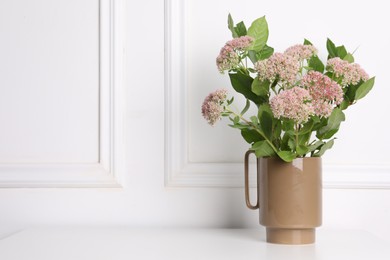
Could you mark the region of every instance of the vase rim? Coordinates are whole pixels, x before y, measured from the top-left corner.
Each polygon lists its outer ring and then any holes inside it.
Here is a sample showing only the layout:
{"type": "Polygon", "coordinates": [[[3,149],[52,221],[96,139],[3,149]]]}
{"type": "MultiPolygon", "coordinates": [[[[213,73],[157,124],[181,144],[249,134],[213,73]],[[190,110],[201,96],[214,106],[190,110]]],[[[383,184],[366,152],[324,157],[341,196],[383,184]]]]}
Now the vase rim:
{"type": "MultiPolygon", "coordinates": [[[[293,160],[293,161],[298,160],[307,160],[305,161],[311,160],[315,161],[316,160],[320,160],[323,158],[321,157],[298,157],[294,159],[293,160]]],[[[270,160],[284,161],[278,157],[261,157],[257,159],[270,160]]]]}

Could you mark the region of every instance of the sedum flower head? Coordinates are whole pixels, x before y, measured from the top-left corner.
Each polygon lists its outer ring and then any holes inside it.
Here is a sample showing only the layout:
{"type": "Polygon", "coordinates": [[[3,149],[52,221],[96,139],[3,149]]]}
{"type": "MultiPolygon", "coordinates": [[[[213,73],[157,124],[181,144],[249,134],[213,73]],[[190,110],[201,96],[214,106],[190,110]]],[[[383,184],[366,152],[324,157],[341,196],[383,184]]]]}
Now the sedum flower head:
{"type": "Polygon", "coordinates": [[[314,46],[310,45],[306,45],[298,44],[296,45],[294,45],[285,50],[284,54],[287,55],[291,56],[300,61],[302,61],[306,59],[310,59],[312,56],[316,55],[318,51],[317,50],[314,46]]]}
{"type": "Polygon", "coordinates": [[[233,68],[237,67],[240,61],[238,55],[231,46],[225,45],[221,50],[219,55],[216,59],[216,63],[219,71],[222,73],[227,70],[233,69],[233,68]]]}
{"type": "Polygon", "coordinates": [[[216,63],[219,71],[222,73],[227,70],[229,70],[235,68],[239,65],[240,59],[238,53],[237,55],[237,51],[244,51],[249,48],[252,44],[253,42],[253,38],[249,36],[242,36],[238,38],[235,38],[229,41],[222,47],[218,56],[216,59],[216,63]]]}
{"type": "Polygon", "coordinates": [[[324,117],[326,118],[330,116],[334,108],[334,105],[326,101],[322,100],[314,100],[316,101],[312,101],[312,106],[314,110],[314,114],[320,117],[324,117]]]}
{"type": "Polygon", "coordinates": [[[314,112],[313,108],[310,102],[311,98],[309,91],[303,88],[299,87],[293,87],[293,88],[286,90],[275,96],[270,100],[270,104],[273,115],[280,120],[281,117],[291,119],[295,122],[299,124],[307,122],[309,118],[314,112]]]}
{"type": "Polygon", "coordinates": [[[355,63],[350,63],[341,59],[338,57],[330,59],[329,59],[327,63],[327,69],[335,74],[336,77],[342,77],[342,85],[355,85],[359,83],[361,81],[365,81],[369,79],[369,75],[361,68],[359,64],[355,63]]]}
{"type": "Polygon", "coordinates": [[[223,89],[221,89],[216,91],[209,94],[205,99],[203,103],[201,108],[203,117],[206,119],[209,124],[213,126],[215,125],[217,121],[221,119],[221,115],[224,110],[223,104],[226,100],[227,96],[227,90],[223,89]]]}
{"type": "Polygon", "coordinates": [[[314,110],[315,114],[322,117],[329,117],[335,105],[339,105],[343,100],[343,91],[340,85],[336,82],[328,77],[319,72],[315,71],[310,71],[302,78],[301,85],[307,89],[312,97],[312,103],[314,110]]]}
{"type": "Polygon", "coordinates": [[[277,78],[284,83],[291,85],[295,83],[298,71],[299,71],[299,64],[296,59],[292,56],[279,53],[275,53],[267,59],[259,61],[255,64],[255,68],[258,73],[259,80],[268,80],[272,82],[277,78]]]}
{"type": "Polygon", "coordinates": [[[230,46],[235,49],[238,50],[242,51],[248,49],[252,44],[254,40],[252,37],[248,36],[242,36],[238,38],[235,38],[227,42],[226,45],[230,46]]]}

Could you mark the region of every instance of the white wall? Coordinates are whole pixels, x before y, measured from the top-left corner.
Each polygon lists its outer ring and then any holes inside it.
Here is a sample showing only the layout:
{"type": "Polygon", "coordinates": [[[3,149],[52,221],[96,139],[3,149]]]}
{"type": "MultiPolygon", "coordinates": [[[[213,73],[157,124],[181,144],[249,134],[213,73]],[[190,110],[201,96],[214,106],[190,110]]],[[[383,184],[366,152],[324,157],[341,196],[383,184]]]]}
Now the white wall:
{"type": "MultiPolygon", "coordinates": [[[[243,227],[258,226],[258,217],[256,212],[245,209],[243,188],[164,188],[164,12],[164,2],[159,0],[138,1],[136,5],[132,1],[127,2],[125,11],[126,17],[125,74],[126,101],[125,122],[126,170],[122,189],[0,189],[0,232],[1,236],[32,226],[49,225],[115,225],[138,226],[170,226],[243,227]]],[[[354,228],[368,230],[386,239],[390,228],[390,190],[382,189],[324,189],[324,227],[354,228]]],[[[274,46],[282,48],[288,45],[281,40],[285,31],[291,32],[296,27],[290,22],[286,23],[282,15],[278,16],[276,12],[268,13],[269,9],[255,1],[257,8],[243,8],[244,4],[235,4],[231,1],[215,1],[193,9],[193,15],[199,15],[198,11],[205,11],[204,19],[209,19],[222,35],[213,37],[207,36],[215,50],[210,55],[211,67],[207,75],[213,78],[213,82],[221,80],[213,66],[215,53],[228,34],[225,28],[225,14],[230,10],[235,16],[249,21],[259,15],[267,14],[271,29],[271,37],[274,46]]],[[[334,35],[335,41],[345,43],[352,48],[364,38],[364,43],[359,50],[357,57],[369,72],[379,75],[388,54],[381,52],[381,59],[368,55],[379,50],[377,44],[383,48],[389,40],[387,35],[381,33],[377,18],[384,9],[377,0],[376,7],[364,7],[357,3],[353,3],[362,17],[365,13],[369,18],[364,19],[379,27],[363,28],[366,33],[378,39],[370,43],[365,37],[358,37],[352,33],[345,37],[334,35]]],[[[352,134],[354,140],[339,142],[329,154],[329,160],[338,160],[339,156],[350,152],[365,153],[362,148],[347,149],[348,142],[353,143],[360,137],[361,129],[371,130],[369,124],[359,124],[362,111],[373,110],[372,106],[388,93],[383,80],[378,80],[375,91],[348,115],[348,121],[343,128],[354,126],[353,131],[344,132],[340,139],[345,139],[352,134]]],[[[319,44],[328,35],[326,27],[317,32],[310,26],[307,33],[303,26],[297,36],[297,41],[306,36],[319,44]]],[[[305,14],[298,16],[316,18],[310,11],[312,7],[304,6],[305,14]]],[[[380,149],[386,141],[379,143],[366,143],[364,147],[374,147],[380,149]]],[[[202,87],[202,95],[214,88],[214,83],[202,87]]],[[[292,10],[303,10],[297,1],[297,6],[289,6],[290,18],[293,14],[292,10]]],[[[385,155],[378,155],[381,163],[387,163],[385,155]]],[[[192,102],[199,108],[198,93],[192,102]]],[[[364,160],[375,160],[371,153],[364,160]]],[[[242,153],[229,155],[234,159],[242,153]]],[[[220,130],[210,129],[213,135],[220,130]]],[[[378,129],[376,136],[380,136],[382,130],[378,129]]],[[[334,14],[331,19],[336,19],[339,14],[334,14]]],[[[205,132],[209,129],[199,125],[205,132]]],[[[350,160],[355,158],[348,155],[350,160]]]]}
{"type": "Polygon", "coordinates": [[[97,162],[98,132],[96,126],[98,122],[98,85],[99,77],[98,56],[99,46],[96,40],[99,36],[97,15],[99,6],[97,1],[49,1],[45,0],[33,1],[15,0],[17,1],[0,1],[0,30],[1,34],[0,53],[1,60],[0,67],[1,74],[0,81],[1,90],[0,99],[0,120],[2,124],[0,138],[0,163],[60,163],[97,162]],[[83,12],[88,8],[89,12],[83,12]],[[73,148],[78,145],[78,149],[73,148]]]}

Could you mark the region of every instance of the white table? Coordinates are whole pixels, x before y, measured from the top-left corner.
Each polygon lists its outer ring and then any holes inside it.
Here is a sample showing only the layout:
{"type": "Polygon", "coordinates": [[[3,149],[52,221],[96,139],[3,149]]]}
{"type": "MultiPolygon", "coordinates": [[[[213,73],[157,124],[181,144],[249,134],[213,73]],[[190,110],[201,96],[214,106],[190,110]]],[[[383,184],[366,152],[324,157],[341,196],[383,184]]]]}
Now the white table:
{"type": "Polygon", "coordinates": [[[140,260],[144,259],[153,260],[167,259],[172,260],[228,260],[232,259],[239,260],[265,259],[270,260],[276,259],[287,260],[315,260],[319,259],[330,260],[371,260],[390,260],[390,245],[371,234],[363,231],[317,230],[317,243],[313,245],[295,246],[287,246],[264,243],[264,232],[262,228],[256,229],[151,229],[129,228],[64,228],[41,228],[25,230],[0,240],[0,260],[104,260],[129,259],[140,260]]]}

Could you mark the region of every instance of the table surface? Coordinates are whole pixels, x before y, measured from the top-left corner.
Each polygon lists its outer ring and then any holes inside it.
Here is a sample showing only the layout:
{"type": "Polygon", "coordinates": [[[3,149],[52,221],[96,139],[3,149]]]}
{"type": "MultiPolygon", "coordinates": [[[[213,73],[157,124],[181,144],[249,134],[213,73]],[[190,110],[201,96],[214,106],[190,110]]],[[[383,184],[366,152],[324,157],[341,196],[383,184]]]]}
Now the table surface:
{"type": "Polygon", "coordinates": [[[0,259],[9,260],[87,260],[146,259],[157,260],[161,259],[178,260],[190,260],[194,259],[201,260],[259,259],[304,260],[308,259],[313,260],[321,259],[344,260],[350,259],[359,260],[375,259],[374,260],[390,259],[390,244],[365,231],[341,230],[329,230],[317,229],[317,244],[296,246],[268,244],[264,241],[264,229],[170,229],[166,228],[152,229],[130,228],[100,228],[62,227],[60,228],[44,228],[28,229],[14,234],[0,240],[0,259]]]}

